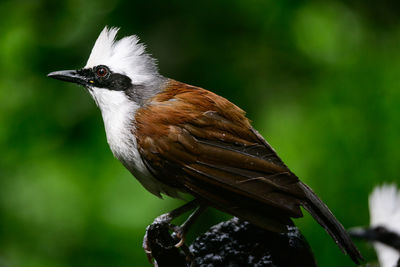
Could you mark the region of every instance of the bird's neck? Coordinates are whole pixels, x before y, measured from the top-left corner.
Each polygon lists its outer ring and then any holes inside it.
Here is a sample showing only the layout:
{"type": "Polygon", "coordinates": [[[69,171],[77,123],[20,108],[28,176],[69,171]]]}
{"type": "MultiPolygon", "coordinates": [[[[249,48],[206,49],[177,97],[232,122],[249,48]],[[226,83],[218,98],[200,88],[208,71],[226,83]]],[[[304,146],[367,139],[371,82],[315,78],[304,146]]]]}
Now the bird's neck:
{"type": "Polygon", "coordinates": [[[102,92],[96,89],[97,93],[94,97],[98,106],[100,108],[104,123],[108,143],[114,155],[121,160],[125,158],[129,158],[132,150],[132,146],[136,147],[136,140],[134,137],[133,133],[135,129],[134,121],[136,110],[141,107],[136,103],[128,99],[123,91],[117,91],[103,90],[102,92]]]}
{"type": "Polygon", "coordinates": [[[135,113],[142,107],[133,101],[126,97],[125,93],[121,91],[108,91],[97,98],[96,101],[101,111],[104,123],[108,143],[115,157],[119,159],[123,164],[139,181],[146,189],[155,195],[160,197],[160,193],[164,193],[168,195],[176,197],[178,192],[174,189],[157,181],[147,169],[141,157],[137,147],[137,142],[135,134],[136,128],[135,113]]]}

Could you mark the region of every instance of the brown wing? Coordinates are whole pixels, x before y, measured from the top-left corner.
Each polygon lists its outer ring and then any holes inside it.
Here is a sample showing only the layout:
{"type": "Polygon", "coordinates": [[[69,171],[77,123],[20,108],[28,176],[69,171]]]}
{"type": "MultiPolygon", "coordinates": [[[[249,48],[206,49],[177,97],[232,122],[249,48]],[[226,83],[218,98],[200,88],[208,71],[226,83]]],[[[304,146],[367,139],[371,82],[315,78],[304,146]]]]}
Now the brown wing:
{"type": "Polygon", "coordinates": [[[144,107],[138,110],[136,117],[136,133],[138,137],[138,148],[144,162],[152,174],[161,182],[188,192],[217,208],[249,221],[271,231],[286,231],[286,225],[291,224],[290,217],[302,217],[300,204],[320,223],[336,242],[357,264],[362,257],[344,228],[322,201],[286,167],[269,144],[251,126],[243,111],[225,99],[206,90],[174,81],[170,81],[163,93],[159,94],[144,107]]]}
{"type": "Polygon", "coordinates": [[[260,212],[275,217],[283,223],[288,223],[288,217],[302,217],[301,211],[299,207],[303,193],[297,185],[299,179],[290,172],[273,150],[251,126],[243,111],[225,99],[203,89],[172,81],[164,92],[153,99],[148,105],[137,112],[136,119],[136,127],[139,151],[145,163],[154,176],[162,182],[189,192],[198,197],[206,200],[217,207],[240,217],[248,217],[242,214],[260,212]]]}

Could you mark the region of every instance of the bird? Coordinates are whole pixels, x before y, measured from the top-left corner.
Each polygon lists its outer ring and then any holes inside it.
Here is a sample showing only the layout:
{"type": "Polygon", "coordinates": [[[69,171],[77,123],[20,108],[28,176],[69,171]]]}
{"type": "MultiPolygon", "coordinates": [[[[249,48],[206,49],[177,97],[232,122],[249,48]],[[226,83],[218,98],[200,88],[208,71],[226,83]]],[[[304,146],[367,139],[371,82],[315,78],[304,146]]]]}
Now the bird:
{"type": "Polygon", "coordinates": [[[101,32],[95,43],[85,66],[79,69],[50,72],[48,76],[52,78],[81,85],[87,89],[101,111],[108,144],[113,154],[149,192],[159,197],[165,195],[175,198],[185,194],[193,195],[194,200],[168,213],[161,215],[158,220],[169,222],[188,210],[195,210],[180,228],[174,228],[183,241],[187,229],[207,207],[212,207],[240,218],[270,231],[277,232],[287,232],[287,225],[293,225],[292,218],[303,217],[301,207],[304,207],[332,238],[341,250],[357,264],[364,260],[345,229],[319,197],[286,166],[273,148],[252,125],[243,110],[223,97],[205,89],[168,78],[160,74],[155,60],[146,50],[145,46],[135,34],[116,40],[119,28],[106,26],[101,32]]]}
{"type": "Polygon", "coordinates": [[[393,184],[383,184],[383,185],[375,187],[369,197],[370,227],[355,227],[349,230],[351,236],[360,239],[368,241],[372,243],[377,255],[380,267],[387,267],[400,266],[400,190],[393,184]]]}

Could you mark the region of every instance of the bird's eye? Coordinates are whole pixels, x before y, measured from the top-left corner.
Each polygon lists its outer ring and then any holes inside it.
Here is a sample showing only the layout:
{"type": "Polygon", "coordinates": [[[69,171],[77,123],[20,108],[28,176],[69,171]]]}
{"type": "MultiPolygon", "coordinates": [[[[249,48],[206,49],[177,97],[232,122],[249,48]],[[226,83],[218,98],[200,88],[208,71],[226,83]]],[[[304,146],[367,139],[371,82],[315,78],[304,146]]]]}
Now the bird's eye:
{"type": "Polygon", "coordinates": [[[108,70],[104,67],[100,67],[98,68],[97,68],[96,72],[97,76],[102,77],[106,76],[108,72],[108,70]]]}

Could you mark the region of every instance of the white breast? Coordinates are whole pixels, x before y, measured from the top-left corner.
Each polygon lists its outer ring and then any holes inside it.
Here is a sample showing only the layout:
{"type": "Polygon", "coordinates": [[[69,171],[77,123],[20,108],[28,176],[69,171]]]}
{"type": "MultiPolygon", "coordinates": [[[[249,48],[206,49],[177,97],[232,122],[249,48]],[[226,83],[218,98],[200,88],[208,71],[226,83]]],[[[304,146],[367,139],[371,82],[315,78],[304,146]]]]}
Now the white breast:
{"type": "Polygon", "coordinates": [[[94,88],[93,90],[89,90],[101,111],[105,127],[107,139],[109,145],[115,157],[119,159],[123,164],[139,181],[146,189],[157,196],[161,197],[160,193],[164,193],[173,197],[177,196],[176,190],[165,185],[156,180],[146,167],[141,157],[137,148],[137,142],[134,133],[135,128],[134,121],[134,117],[139,105],[128,99],[124,92],[120,91],[116,91],[100,88],[94,88]]]}

